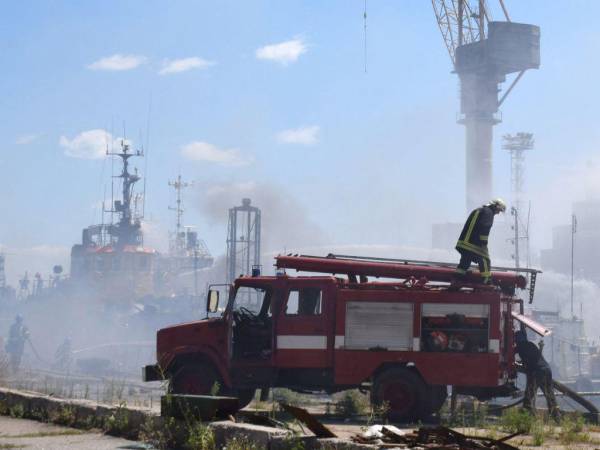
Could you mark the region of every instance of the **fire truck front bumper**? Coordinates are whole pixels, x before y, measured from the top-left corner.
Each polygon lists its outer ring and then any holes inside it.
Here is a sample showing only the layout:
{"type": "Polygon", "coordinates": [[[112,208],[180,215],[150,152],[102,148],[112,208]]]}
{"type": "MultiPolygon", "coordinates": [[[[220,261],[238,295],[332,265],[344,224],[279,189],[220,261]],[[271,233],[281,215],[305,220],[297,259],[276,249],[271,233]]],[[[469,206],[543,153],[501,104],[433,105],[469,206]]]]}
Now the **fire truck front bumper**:
{"type": "Polygon", "coordinates": [[[142,379],[144,382],[155,381],[160,381],[164,380],[163,373],[158,365],[154,364],[155,365],[147,365],[142,368],[142,379]]]}

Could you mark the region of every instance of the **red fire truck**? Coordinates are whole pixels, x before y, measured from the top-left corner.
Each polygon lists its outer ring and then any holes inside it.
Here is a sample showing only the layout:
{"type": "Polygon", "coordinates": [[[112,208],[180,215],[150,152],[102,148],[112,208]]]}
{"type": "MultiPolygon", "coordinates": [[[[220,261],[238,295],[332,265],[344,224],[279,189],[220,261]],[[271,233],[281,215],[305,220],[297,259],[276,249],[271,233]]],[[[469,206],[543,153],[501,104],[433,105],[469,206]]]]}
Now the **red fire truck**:
{"type": "MultiPolygon", "coordinates": [[[[167,327],[157,332],[157,364],[144,367],[144,381],[168,378],[172,393],[207,394],[218,382],[222,393],[238,396],[242,408],[250,402],[257,388],[284,387],[301,392],[336,392],[352,388],[369,389],[374,405],[386,404],[391,419],[401,421],[423,419],[438,411],[446,399],[448,386],[481,399],[509,395],[514,391],[515,370],[513,338],[517,319],[536,329],[536,325],[523,316],[523,301],[515,295],[516,289],[526,289],[527,281],[523,274],[508,270],[494,270],[492,285],[483,285],[476,270],[459,286],[453,284],[453,268],[445,264],[330,255],[325,257],[289,255],[276,257],[277,276],[242,276],[231,286],[226,304],[219,309],[219,291],[210,289],[207,300],[207,311],[221,313],[205,320],[167,327]],[[286,268],[312,274],[294,277],[285,273],[286,268]]],[[[531,300],[537,271],[529,270],[531,300]]]]}

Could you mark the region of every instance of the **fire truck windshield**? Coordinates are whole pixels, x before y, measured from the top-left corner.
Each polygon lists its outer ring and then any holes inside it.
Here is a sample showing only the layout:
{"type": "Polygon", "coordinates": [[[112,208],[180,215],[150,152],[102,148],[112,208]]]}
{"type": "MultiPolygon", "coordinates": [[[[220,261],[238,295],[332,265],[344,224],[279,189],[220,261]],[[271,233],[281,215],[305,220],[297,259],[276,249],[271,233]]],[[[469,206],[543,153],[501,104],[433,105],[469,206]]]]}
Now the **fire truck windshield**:
{"type": "Polygon", "coordinates": [[[249,312],[255,315],[263,315],[266,313],[270,313],[270,309],[268,303],[268,292],[266,289],[260,288],[240,286],[237,290],[233,301],[232,310],[235,312],[249,312]]]}

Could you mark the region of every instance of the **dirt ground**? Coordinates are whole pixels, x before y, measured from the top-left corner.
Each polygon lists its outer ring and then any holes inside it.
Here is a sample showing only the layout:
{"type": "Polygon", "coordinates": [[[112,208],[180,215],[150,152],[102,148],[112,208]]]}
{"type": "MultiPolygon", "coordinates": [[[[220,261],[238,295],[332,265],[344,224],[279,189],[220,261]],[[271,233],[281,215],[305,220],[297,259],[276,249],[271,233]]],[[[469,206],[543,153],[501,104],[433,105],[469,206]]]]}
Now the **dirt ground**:
{"type": "Polygon", "coordinates": [[[147,449],[150,448],[142,443],[109,436],[97,431],[85,431],[29,420],[0,416],[0,449],[5,449],[56,450],[60,449],[99,450],[126,449],[147,449]]]}
{"type": "MultiPolygon", "coordinates": [[[[13,388],[47,394],[65,398],[85,398],[107,404],[115,405],[121,403],[156,410],[160,407],[160,398],[165,392],[165,386],[158,383],[142,383],[139,379],[110,377],[93,377],[80,374],[39,371],[24,371],[17,376],[0,379],[0,385],[13,388]]],[[[325,395],[305,395],[282,389],[273,391],[268,402],[253,401],[247,410],[269,415],[281,420],[288,420],[292,427],[299,432],[310,433],[307,429],[279,412],[276,402],[285,402],[306,408],[334,432],[340,438],[349,439],[366,431],[370,425],[383,423],[381,419],[369,411],[367,396],[355,394],[353,407],[362,410],[360,414],[344,415],[340,413],[340,405],[344,398],[339,393],[333,396],[325,395]]],[[[600,426],[567,423],[568,430],[561,426],[549,424],[544,425],[539,422],[532,433],[512,438],[509,443],[520,448],[579,449],[587,449],[600,448],[600,426]]],[[[501,426],[499,417],[479,417],[477,426],[464,427],[470,420],[450,421],[442,416],[441,423],[469,435],[500,438],[509,433],[501,426]]],[[[415,429],[415,424],[397,427],[410,431],[415,429]]]]}

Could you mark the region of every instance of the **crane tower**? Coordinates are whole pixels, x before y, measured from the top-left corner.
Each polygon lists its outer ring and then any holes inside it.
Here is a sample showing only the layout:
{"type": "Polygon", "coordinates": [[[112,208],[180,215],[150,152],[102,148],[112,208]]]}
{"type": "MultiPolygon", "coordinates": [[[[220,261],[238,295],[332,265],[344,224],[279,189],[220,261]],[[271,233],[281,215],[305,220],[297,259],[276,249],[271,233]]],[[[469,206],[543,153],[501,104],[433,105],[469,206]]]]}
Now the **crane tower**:
{"type": "Polygon", "coordinates": [[[458,74],[460,82],[460,114],[458,122],[466,127],[466,205],[469,210],[489,200],[492,195],[492,149],[493,127],[502,120],[498,110],[526,70],[540,68],[540,30],[538,26],[512,22],[503,0],[498,0],[506,20],[500,21],[492,21],[490,9],[484,0],[431,0],[437,21],[453,65],[454,71],[458,74]],[[512,83],[499,98],[500,86],[506,79],[507,74],[517,73],[512,83]]]}

